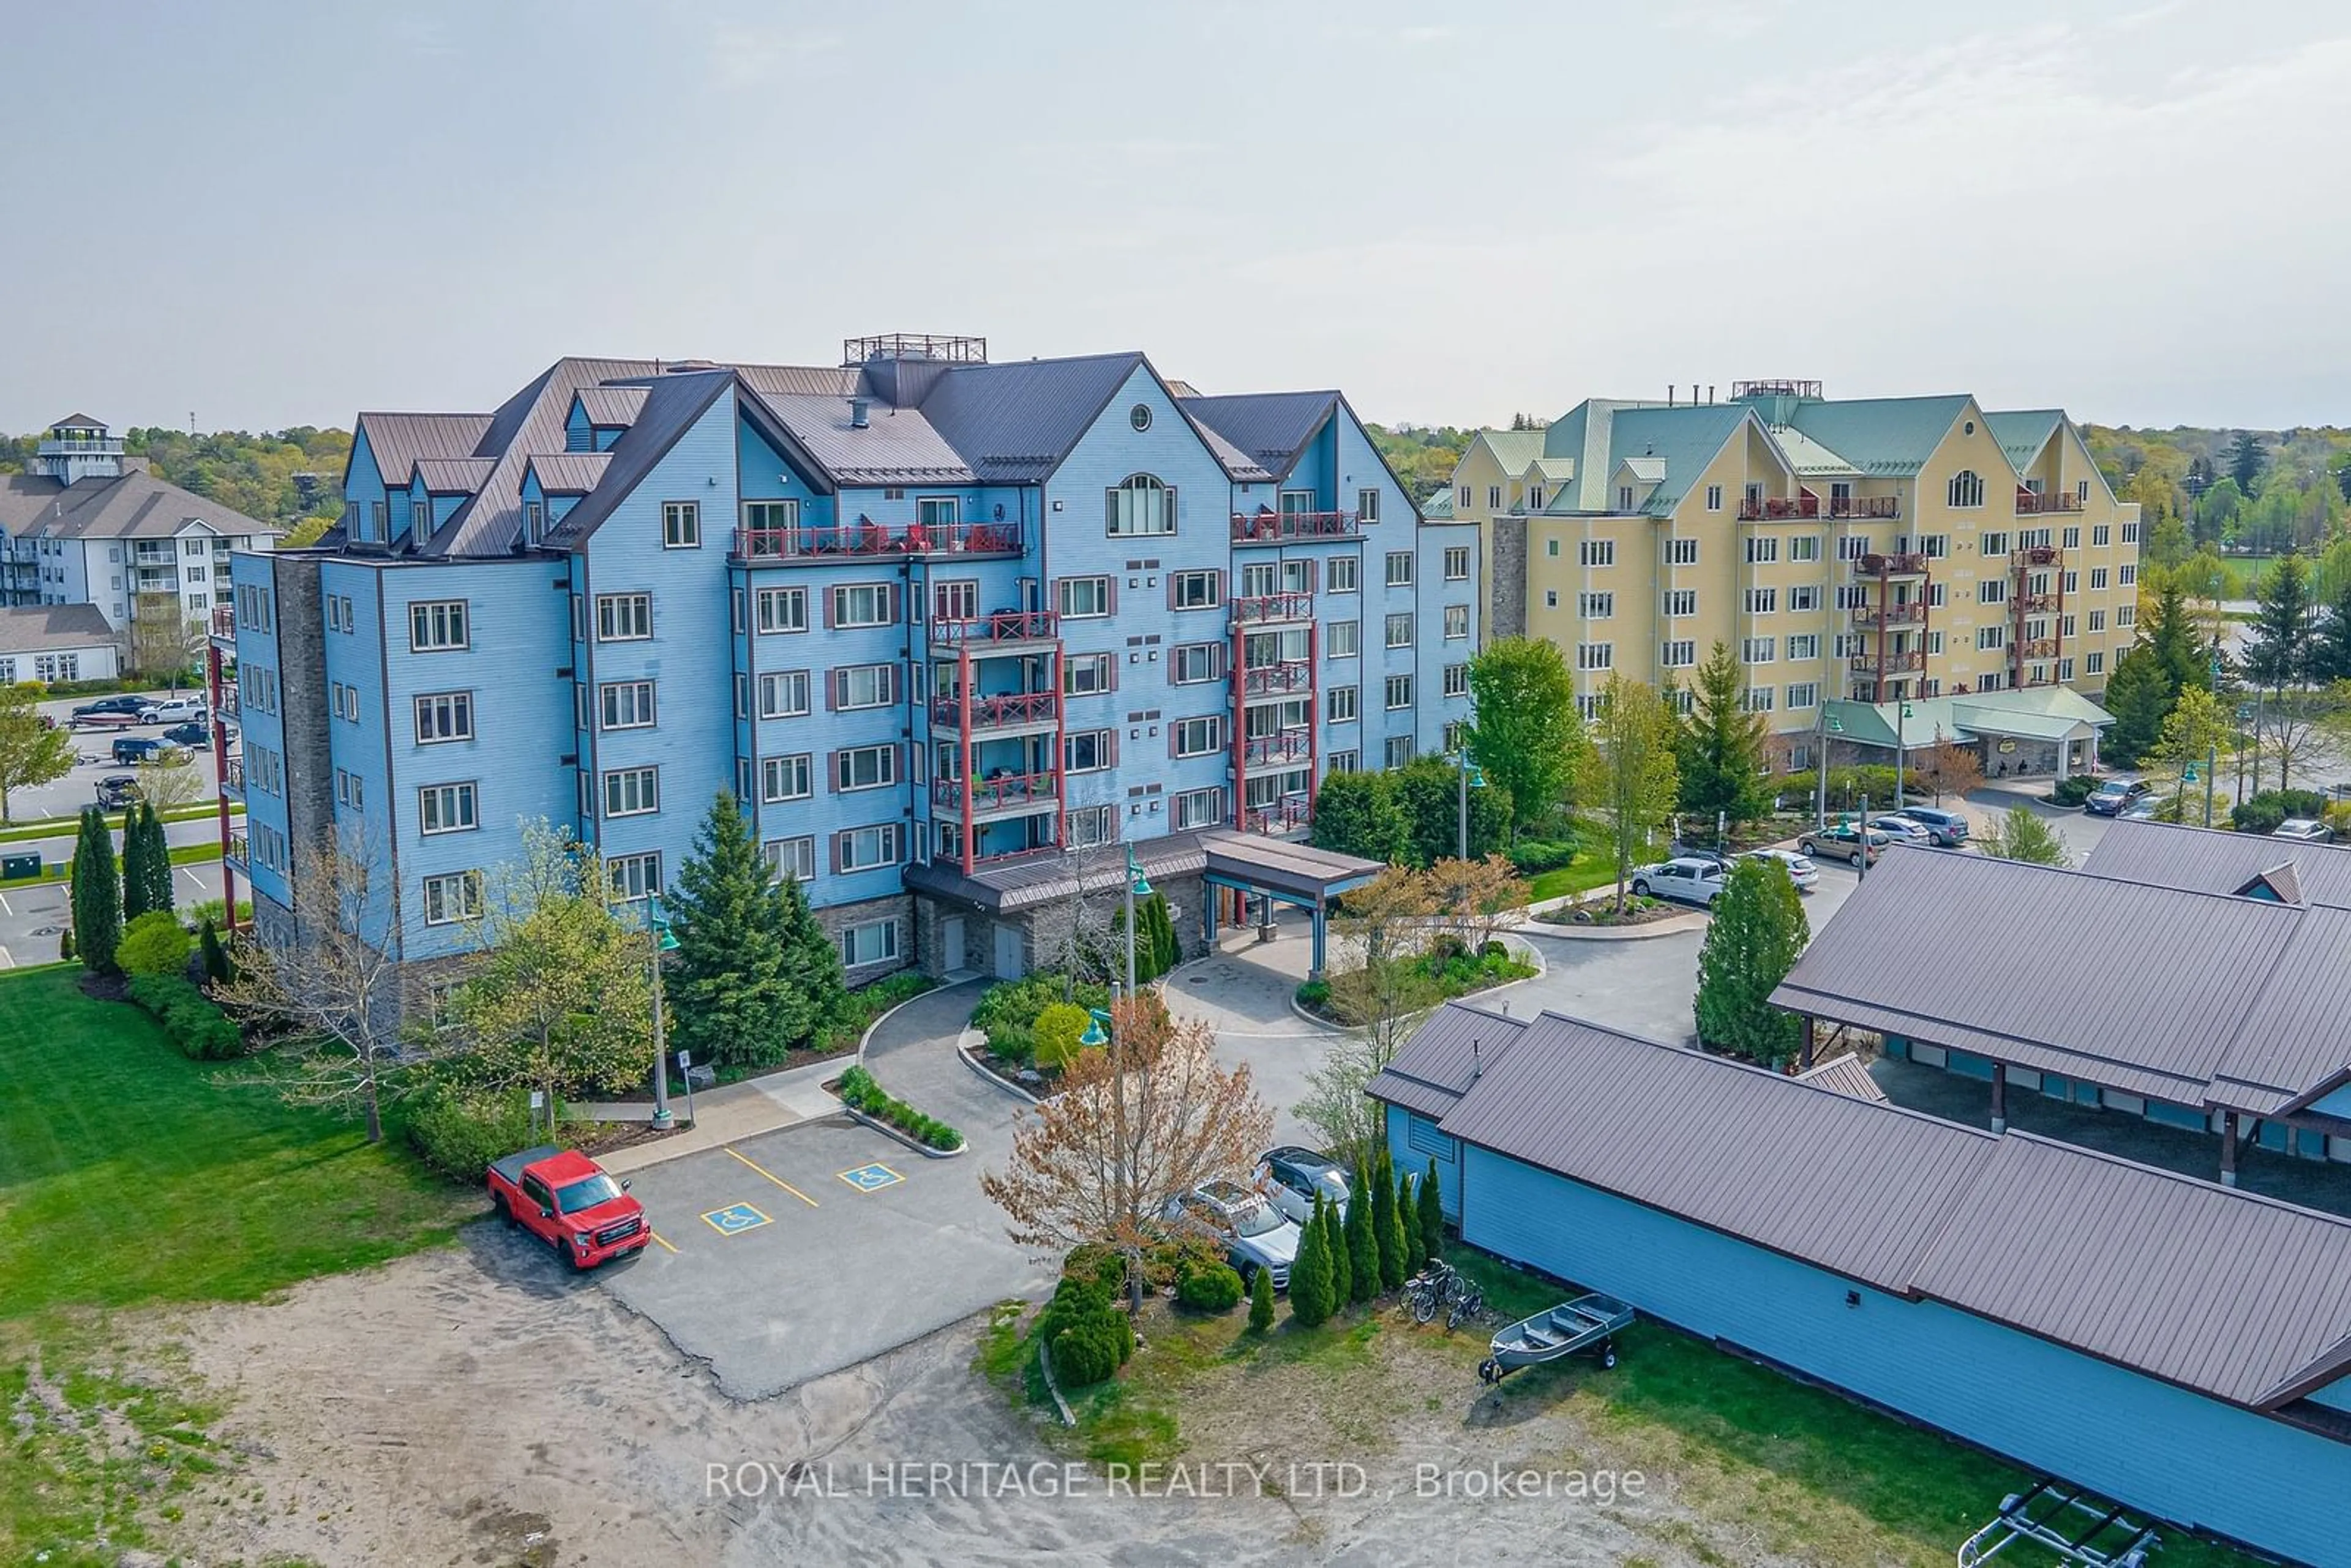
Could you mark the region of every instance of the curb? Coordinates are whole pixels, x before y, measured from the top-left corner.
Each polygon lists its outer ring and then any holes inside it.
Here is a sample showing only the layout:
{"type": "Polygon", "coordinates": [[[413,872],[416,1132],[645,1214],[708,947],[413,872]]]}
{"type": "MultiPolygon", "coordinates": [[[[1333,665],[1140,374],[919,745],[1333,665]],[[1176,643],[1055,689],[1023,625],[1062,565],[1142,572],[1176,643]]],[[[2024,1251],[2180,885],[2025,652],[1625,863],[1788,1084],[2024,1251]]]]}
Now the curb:
{"type": "Polygon", "coordinates": [[[841,1109],[850,1117],[928,1158],[946,1159],[960,1157],[968,1152],[970,1146],[967,1138],[952,1150],[934,1149],[914,1139],[894,1127],[841,1101],[841,1109]]]}
{"type": "Polygon", "coordinates": [[[893,1006],[876,1017],[860,1037],[853,1059],[856,1064],[864,1065],[871,1040],[877,1030],[897,1012],[915,1002],[963,986],[976,984],[977,980],[966,980],[934,986],[893,1006]]]}
{"type": "Polygon", "coordinates": [[[1074,1413],[1060,1389],[1051,1369],[1045,1342],[1041,1337],[1038,1342],[1038,1352],[1040,1372],[1065,1427],[1073,1427],[1078,1424],[1074,1413]]]}
{"type": "Polygon", "coordinates": [[[967,1037],[977,1037],[977,1031],[967,1028],[959,1034],[953,1050],[967,1069],[985,1082],[1010,1095],[1031,1105],[1039,1105],[1043,1103],[1040,1098],[981,1066],[971,1055],[966,1042],[967,1037]]]}
{"type": "MultiPolygon", "coordinates": [[[[1524,949],[1523,958],[1534,967],[1536,973],[1463,994],[1448,1000],[1468,1001],[1497,995],[1543,977],[1548,972],[1549,963],[1541,952],[1521,936],[1522,926],[1498,932],[1498,938],[1509,946],[1514,941],[1524,949]]],[[[1289,1005],[1293,1013],[1322,1032],[1343,1035],[1357,1032],[1351,1028],[1317,1016],[1304,1009],[1296,998],[1296,988],[1289,993],[1289,1005]]]]}
{"type": "Polygon", "coordinates": [[[1521,930],[1531,930],[1548,938],[1593,942],[1629,942],[1654,939],[1704,928],[1707,923],[1696,911],[1635,927],[1623,928],[1556,925],[1531,921],[1521,930]]]}

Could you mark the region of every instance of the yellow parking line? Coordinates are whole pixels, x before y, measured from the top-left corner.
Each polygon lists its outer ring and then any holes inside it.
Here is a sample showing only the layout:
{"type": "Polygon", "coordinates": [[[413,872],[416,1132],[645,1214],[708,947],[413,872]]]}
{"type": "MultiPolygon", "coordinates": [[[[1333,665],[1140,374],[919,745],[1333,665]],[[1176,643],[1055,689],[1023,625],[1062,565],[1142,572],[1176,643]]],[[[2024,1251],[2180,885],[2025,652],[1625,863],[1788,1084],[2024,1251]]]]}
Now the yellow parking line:
{"type": "Polygon", "coordinates": [[[653,1240],[673,1254],[677,1253],[678,1249],[664,1239],[659,1235],[658,1230],[651,1232],[653,1240]]]}
{"type": "Polygon", "coordinates": [[[819,1207],[815,1200],[741,1154],[731,1146],[726,1146],[726,1152],[772,1183],[812,1207],[819,1207]]]}

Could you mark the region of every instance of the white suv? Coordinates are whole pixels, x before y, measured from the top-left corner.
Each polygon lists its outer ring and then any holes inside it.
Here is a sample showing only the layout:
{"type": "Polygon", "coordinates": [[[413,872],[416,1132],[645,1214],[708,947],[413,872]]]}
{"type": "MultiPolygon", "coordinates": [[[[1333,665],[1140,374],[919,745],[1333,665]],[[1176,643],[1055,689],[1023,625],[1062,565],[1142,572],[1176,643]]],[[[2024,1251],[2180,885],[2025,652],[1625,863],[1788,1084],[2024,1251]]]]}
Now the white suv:
{"type": "Polygon", "coordinates": [[[1709,907],[1724,888],[1724,867],[1719,862],[1692,858],[1678,858],[1636,869],[1631,881],[1631,891],[1637,895],[1664,897],[1709,907]]]}

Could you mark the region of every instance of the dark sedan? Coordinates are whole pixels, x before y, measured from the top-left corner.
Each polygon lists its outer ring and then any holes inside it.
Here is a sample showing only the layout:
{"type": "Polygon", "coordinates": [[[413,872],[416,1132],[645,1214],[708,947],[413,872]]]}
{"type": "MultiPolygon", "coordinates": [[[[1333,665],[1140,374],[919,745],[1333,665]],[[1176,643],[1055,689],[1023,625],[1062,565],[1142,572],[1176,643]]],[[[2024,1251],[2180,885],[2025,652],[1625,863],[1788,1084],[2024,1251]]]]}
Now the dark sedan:
{"type": "Polygon", "coordinates": [[[2124,781],[2117,779],[2108,779],[2098,786],[2084,801],[2084,810],[2091,814],[2116,815],[2127,806],[2150,793],[2151,786],[2143,780],[2124,781]]]}

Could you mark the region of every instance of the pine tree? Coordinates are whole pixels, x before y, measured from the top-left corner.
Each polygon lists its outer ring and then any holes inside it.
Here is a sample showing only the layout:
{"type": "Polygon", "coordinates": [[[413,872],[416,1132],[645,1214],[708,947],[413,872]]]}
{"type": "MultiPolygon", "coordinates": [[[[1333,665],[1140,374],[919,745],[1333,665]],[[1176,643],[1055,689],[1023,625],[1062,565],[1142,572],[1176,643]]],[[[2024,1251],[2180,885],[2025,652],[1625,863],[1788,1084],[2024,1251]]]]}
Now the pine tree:
{"type": "Polygon", "coordinates": [[[1332,1260],[1322,1239],[1323,1206],[1319,1193],[1299,1240],[1290,1276],[1289,1293],[1292,1317],[1304,1327],[1315,1327],[1326,1320],[1332,1310],[1332,1260]]]}
{"type": "Polygon", "coordinates": [[[140,806],[134,804],[125,810],[120,866],[121,883],[121,911],[125,925],[150,911],[152,880],[149,868],[150,845],[143,830],[140,806]]]}
{"type": "Polygon", "coordinates": [[[693,853],[681,866],[668,904],[676,946],[664,972],[672,1045],[708,1063],[771,1061],[812,1033],[819,1017],[811,998],[793,980],[787,947],[789,907],[731,793],[720,791],[697,834],[693,853]]]}
{"type": "Polygon", "coordinates": [[[1442,1260],[1444,1252],[1444,1222],[1437,1163],[1433,1155],[1428,1162],[1425,1177],[1417,1186],[1416,1196],[1425,1262],[1442,1260]]]}
{"type": "Polygon", "coordinates": [[[2250,431],[2240,431],[2234,437],[2228,450],[2228,458],[2231,476],[2239,490],[2249,496],[2254,492],[2267,462],[2267,455],[2258,435],[2250,431]]]}
{"type": "Polygon", "coordinates": [[[1426,1264],[1428,1256],[1421,1227],[1415,1182],[1408,1172],[1397,1171],[1395,1205],[1405,1252],[1405,1275],[1408,1279],[1420,1273],[1426,1264]]]}
{"type": "Polygon", "coordinates": [[[803,886],[795,879],[782,879],[778,892],[784,908],[784,946],[787,977],[809,1000],[819,1024],[835,1010],[847,990],[844,967],[838,946],[814,914],[803,886]]]}
{"type": "Polygon", "coordinates": [[[1322,1244],[1330,1258],[1332,1312],[1335,1312],[1353,1300],[1353,1253],[1349,1246],[1343,1216],[1335,1204],[1326,1205],[1321,1226],[1322,1244]]]}
{"type": "Polygon", "coordinates": [[[199,942],[202,967],[207,980],[215,985],[225,983],[231,978],[231,969],[227,955],[213,919],[207,915],[201,925],[199,942]]]}
{"type": "Polygon", "coordinates": [[[126,841],[133,831],[143,840],[142,872],[146,881],[144,900],[147,911],[170,911],[175,907],[173,872],[164,825],[151,801],[141,804],[135,831],[126,817],[126,841]]]}
{"type": "Polygon", "coordinates": [[[2246,675],[2254,685],[2274,691],[2302,682],[2310,667],[2311,599],[2307,567],[2299,557],[2289,552],[2263,577],[2257,590],[2257,609],[2241,658],[2246,675]]]}
{"type": "Polygon", "coordinates": [[[1699,1039],[1710,1047],[1766,1065],[1778,1065],[1795,1053],[1802,1024],[1794,1015],[1772,1007],[1768,998],[1795,964],[1809,936],[1808,924],[1793,883],[1773,865],[1742,861],[1727,876],[1699,954],[1696,1016],[1699,1039]]]}
{"type": "Polygon", "coordinates": [[[1728,643],[1718,642],[1695,674],[1689,715],[1682,723],[1677,747],[1678,809],[1701,818],[1709,831],[1719,813],[1734,825],[1757,819],[1769,810],[1771,797],[1765,779],[1766,720],[1744,706],[1746,678],[1728,643]]]}
{"type": "Polygon", "coordinates": [[[1251,1332],[1262,1334],[1270,1330],[1274,1322],[1274,1304],[1270,1270],[1255,1270],[1251,1286],[1249,1327],[1251,1332]]]}
{"type": "Polygon", "coordinates": [[[1375,1207],[1370,1180],[1362,1160],[1355,1164],[1344,1228],[1344,1238],[1349,1258],[1350,1300],[1359,1303],[1371,1301],[1381,1293],[1382,1282],[1379,1249],[1374,1235],[1375,1207]]]}
{"type": "Polygon", "coordinates": [[[83,810],[71,878],[71,905],[76,950],[86,968],[100,973],[114,973],[114,953],[123,930],[122,889],[110,833],[103,813],[93,804],[83,810]]]}
{"type": "Polygon", "coordinates": [[[1393,1291],[1400,1287],[1408,1276],[1406,1248],[1396,1200],[1396,1186],[1389,1152],[1383,1145],[1374,1156],[1370,1172],[1373,1187],[1373,1230],[1377,1249],[1380,1281],[1384,1291],[1393,1291]]]}
{"type": "MultiPolygon", "coordinates": [[[[2339,586],[2326,613],[2314,628],[2309,649],[2309,676],[2321,684],[2351,679],[2351,579],[2339,586]]],[[[2343,471],[2351,475],[2351,467],[2343,471]]]]}

